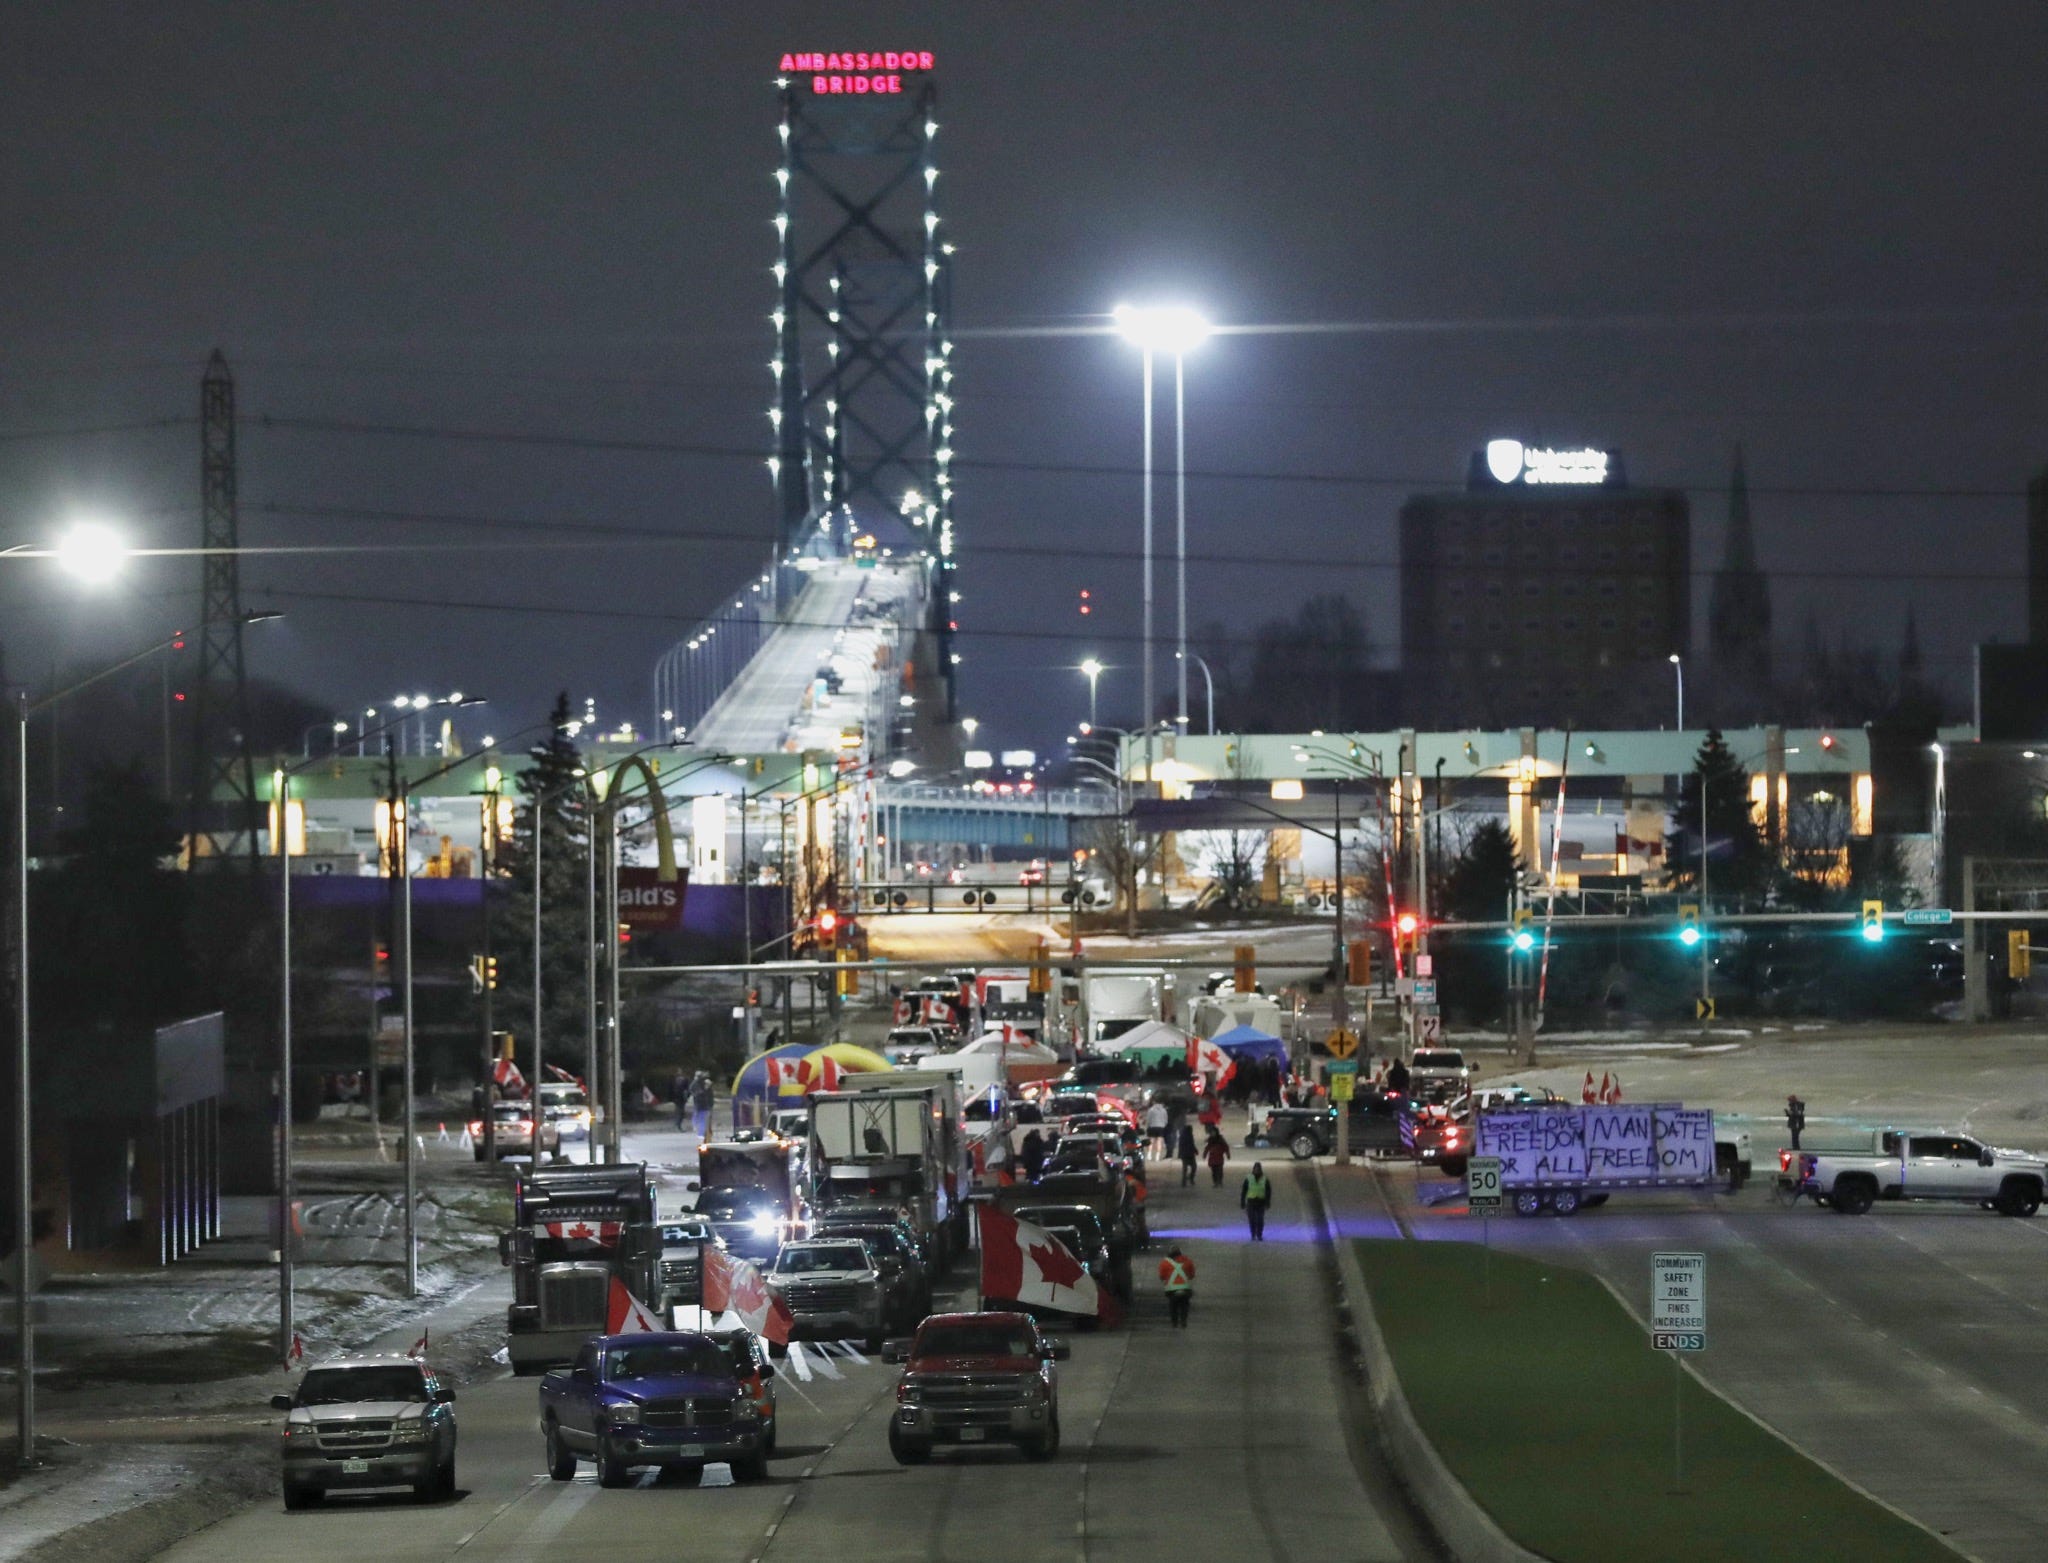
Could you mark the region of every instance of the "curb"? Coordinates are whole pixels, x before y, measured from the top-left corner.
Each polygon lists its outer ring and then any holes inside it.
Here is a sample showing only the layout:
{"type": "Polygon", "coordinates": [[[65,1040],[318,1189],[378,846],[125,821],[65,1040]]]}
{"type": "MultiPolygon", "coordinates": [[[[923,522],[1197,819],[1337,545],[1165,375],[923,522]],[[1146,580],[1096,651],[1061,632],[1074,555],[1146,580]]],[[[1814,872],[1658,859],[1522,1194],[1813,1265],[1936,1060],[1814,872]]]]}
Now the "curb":
{"type": "Polygon", "coordinates": [[[1514,1542],[1455,1477],[1421,1429],[1399,1383],[1356,1256],[1341,1233],[1330,1202],[1322,1164],[1312,1163],[1324,1230],[1334,1249],[1340,1283],[1348,1304],[1366,1378],[1366,1393],[1387,1457],[1444,1548],[1462,1563],[1547,1563],[1541,1556],[1514,1542]]]}

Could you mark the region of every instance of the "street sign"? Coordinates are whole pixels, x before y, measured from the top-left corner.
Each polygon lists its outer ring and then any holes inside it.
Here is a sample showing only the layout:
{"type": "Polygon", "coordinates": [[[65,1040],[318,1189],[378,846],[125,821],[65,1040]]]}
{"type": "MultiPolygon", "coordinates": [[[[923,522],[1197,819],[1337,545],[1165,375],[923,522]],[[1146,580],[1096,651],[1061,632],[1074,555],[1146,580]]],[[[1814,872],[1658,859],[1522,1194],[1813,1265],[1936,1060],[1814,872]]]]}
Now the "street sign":
{"type": "Polygon", "coordinates": [[[1903,911],[1900,920],[1904,926],[1943,926],[1953,924],[1955,912],[1947,908],[1915,908],[1903,911]]]}
{"type": "Polygon", "coordinates": [[[1706,1321],[1704,1288],[1705,1258],[1704,1253],[1656,1253],[1652,1255],[1651,1328],[1655,1349],[1693,1352],[1704,1349],[1706,1321]]]}
{"type": "Polygon", "coordinates": [[[1442,1041],[1442,1019],[1439,1013],[1427,1013],[1418,1018],[1418,1046],[1433,1047],[1440,1045],[1442,1041]]]}
{"type": "Polygon", "coordinates": [[[1347,1059],[1353,1057],[1358,1051],[1359,1043],[1357,1035],[1348,1029],[1338,1029],[1331,1032],[1326,1039],[1326,1048],[1331,1057],[1337,1059],[1347,1059]]]}
{"type": "Polygon", "coordinates": [[[1346,1103],[1352,1100],[1354,1096],[1355,1075],[1351,1073],[1333,1072],[1328,1079],[1330,1098],[1333,1103],[1346,1103]]]}
{"type": "Polygon", "coordinates": [[[1695,1018],[1699,1020],[1712,1020],[1717,1018],[1716,1007],[1717,1001],[1711,998],[1695,999],[1695,1018]]]}
{"type": "Polygon", "coordinates": [[[1497,1157],[1471,1157],[1467,1163],[1468,1203],[1471,1211],[1478,1213],[1499,1209],[1503,1202],[1501,1178],[1501,1159],[1497,1157]]]}
{"type": "Polygon", "coordinates": [[[1437,981],[1433,978],[1417,978],[1412,984],[1412,999],[1418,1004],[1435,1004],[1437,1000],[1437,981]]]}
{"type": "Polygon", "coordinates": [[[1359,1062],[1355,1057],[1350,1059],[1331,1059],[1325,1067],[1327,1074],[1333,1077],[1341,1075],[1354,1076],[1359,1072],[1359,1062]]]}

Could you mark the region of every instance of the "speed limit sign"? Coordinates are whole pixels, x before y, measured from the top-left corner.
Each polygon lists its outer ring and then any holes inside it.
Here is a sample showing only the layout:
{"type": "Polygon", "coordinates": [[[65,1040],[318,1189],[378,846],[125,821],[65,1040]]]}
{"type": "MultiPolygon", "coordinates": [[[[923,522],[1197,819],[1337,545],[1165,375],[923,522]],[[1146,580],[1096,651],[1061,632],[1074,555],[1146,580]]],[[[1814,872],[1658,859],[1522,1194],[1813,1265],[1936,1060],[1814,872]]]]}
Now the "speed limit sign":
{"type": "Polygon", "coordinates": [[[1469,1209],[1476,1213],[1500,1209],[1503,1200],[1501,1180],[1501,1160],[1497,1157],[1471,1157],[1467,1164],[1468,1200],[1469,1209]]]}

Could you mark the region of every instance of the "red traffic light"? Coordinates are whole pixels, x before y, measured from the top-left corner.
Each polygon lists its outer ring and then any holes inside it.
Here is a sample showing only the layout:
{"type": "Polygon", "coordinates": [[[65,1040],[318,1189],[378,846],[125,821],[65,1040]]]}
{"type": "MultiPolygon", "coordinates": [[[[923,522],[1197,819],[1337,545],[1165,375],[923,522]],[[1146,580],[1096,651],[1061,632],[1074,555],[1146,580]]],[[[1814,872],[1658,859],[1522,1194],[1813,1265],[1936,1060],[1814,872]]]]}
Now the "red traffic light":
{"type": "Polygon", "coordinates": [[[817,920],[817,927],[820,933],[829,935],[836,931],[838,923],[838,916],[836,911],[828,908],[820,913],[817,920]]]}
{"type": "Polygon", "coordinates": [[[1419,918],[1412,912],[1405,912],[1398,915],[1396,925],[1398,932],[1405,936],[1414,934],[1419,926],[1419,918]]]}

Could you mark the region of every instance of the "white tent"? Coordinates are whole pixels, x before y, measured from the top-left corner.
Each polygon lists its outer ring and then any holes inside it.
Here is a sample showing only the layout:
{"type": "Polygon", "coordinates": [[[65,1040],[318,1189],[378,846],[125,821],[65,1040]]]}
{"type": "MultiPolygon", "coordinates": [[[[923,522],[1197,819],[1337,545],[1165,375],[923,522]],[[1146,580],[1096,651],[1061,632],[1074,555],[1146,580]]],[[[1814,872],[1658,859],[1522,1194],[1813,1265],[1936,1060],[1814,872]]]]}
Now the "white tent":
{"type": "Polygon", "coordinates": [[[1001,1083],[1006,1068],[1010,1085],[1053,1078],[1065,1071],[1065,1067],[1055,1050],[1012,1033],[1006,1044],[1003,1031],[995,1028],[940,1059],[931,1060],[927,1063],[959,1067],[964,1082],[972,1088],[1001,1083]]]}
{"type": "Polygon", "coordinates": [[[1131,1030],[1113,1038],[1096,1042],[1093,1047],[1100,1054],[1112,1056],[1140,1050],[1184,1050],[1189,1040],[1189,1034],[1171,1023],[1155,1019],[1144,1022],[1131,1030]]]}

